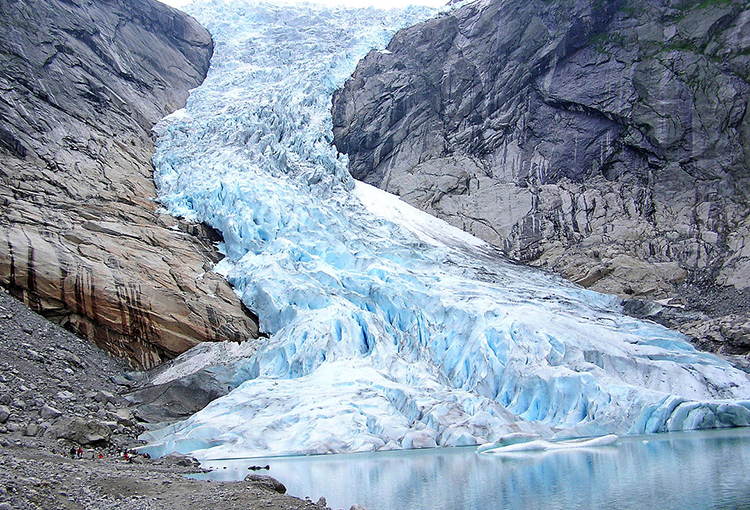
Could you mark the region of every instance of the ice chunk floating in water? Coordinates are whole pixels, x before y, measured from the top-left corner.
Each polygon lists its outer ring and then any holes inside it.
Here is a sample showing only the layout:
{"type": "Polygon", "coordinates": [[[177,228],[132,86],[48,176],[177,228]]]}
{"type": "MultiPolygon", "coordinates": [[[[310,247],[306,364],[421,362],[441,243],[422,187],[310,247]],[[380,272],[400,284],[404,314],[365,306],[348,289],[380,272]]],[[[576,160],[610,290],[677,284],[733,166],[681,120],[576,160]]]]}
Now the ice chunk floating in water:
{"type": "Polygon", "coordinates": [[[636,433],[749,424],[750,388],[746,375],[715,357],[693,350],[678,333],[621,315],[616,298],[589,292],[544,273],[507,262],[485,243],[415,210],[379,190],[353,182],[346,169],[346,160],[331,147],[330,97],[368,50],[385,46],[394,27],[410,24],[428,15],[427,10],[380,11],[213,1],[193,6],[191,12],[212,32],[217,46],[207,81],[192,93],[186,109],[167,118],[157,127],[156,179],[162,203],[171,213],[206,222],[224,233],[226,258],[219,266],[250,309],[255,311],[269,337],[237,347],[207,346],[185,356],[159,377],[164,381],[210,365],[234,390],[183,422],[148,434],[150,452],[160,455],[174,450],[205,458],[356,451],[488,443],[512,433],[539,434],[544,438],[636,433]]]}

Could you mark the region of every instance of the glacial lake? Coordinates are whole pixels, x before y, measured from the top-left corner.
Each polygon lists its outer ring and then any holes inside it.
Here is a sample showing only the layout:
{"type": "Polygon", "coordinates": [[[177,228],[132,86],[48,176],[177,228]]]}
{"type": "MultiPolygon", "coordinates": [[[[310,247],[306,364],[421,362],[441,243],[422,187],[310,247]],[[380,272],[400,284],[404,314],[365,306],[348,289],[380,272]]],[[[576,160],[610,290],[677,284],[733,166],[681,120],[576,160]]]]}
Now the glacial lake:
{"type": "Polygon", "coordinates": [[[750,509],[750,428],[685,432],[621,438],[615,445],[576,449],[518,453],[505,456],[477,454],[475,447],[300,457],[207,461],[202,465],[214,471],[194,478],[222,481],[243,480],[252,465],[270,465],[270,470],[257,472],[275,477],[287,486],[288,493],[300,497],[308,496],[314,501],[324,495],[330,508],[347,510],[355,502],[370,510],[587,509],[692,509],[750,509]]]}

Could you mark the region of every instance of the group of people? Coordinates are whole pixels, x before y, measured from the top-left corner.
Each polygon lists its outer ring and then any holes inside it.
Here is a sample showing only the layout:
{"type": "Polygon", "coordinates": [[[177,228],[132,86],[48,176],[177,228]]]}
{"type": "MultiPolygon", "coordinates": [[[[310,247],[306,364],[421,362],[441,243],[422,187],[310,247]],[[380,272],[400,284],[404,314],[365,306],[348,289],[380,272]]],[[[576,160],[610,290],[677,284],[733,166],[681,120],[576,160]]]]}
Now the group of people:
{"type": "MultiPolygon", "coordinates": [[[[145,459],[149,459],[152,457],[147,453],[140,454],[134,449],[118,449],[115,458],[121,458],[130,462],[135,457],[141,457],[145,459]]],[[[81,447],[71,446],[69,453],[71,459],[83,459],[83,451],[81,447]]],[[[102,459],[106,457],[110,459],[112,454],[99,451],[98,453],[92,455],[91,459],[102,459]]]]}
{"type": "Polygon", "coordinates": [[[137,457],[140,456],[145,459],[149,459],[151,458],[150,454],[146,453],[140,454],[134,449],[127,449],[125,450],[118,450],[117,454],[118,458],[122,456],[126,460],[131,461],[133,457],[137,457]]]}

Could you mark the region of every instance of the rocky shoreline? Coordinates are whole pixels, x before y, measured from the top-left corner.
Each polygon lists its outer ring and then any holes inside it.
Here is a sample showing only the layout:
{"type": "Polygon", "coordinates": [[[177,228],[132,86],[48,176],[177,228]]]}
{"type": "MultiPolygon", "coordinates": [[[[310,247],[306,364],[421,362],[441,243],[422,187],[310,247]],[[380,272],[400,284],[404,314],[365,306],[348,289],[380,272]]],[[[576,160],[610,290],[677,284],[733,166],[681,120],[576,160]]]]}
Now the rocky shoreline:
{"type": "Polygon", "coordinates": [[[203,471],[191,458],[175,455],[159,459],[134,458],[128,461],[116,452],[139,446],[137,436],[144,428],[132,406],[124,397],[136,376],[123,361],[112,358],[102,350],[47,321],[4,292],[0,292],[0,348],[3,354],[0,364],[0,510],[52,509],[113,509],[124,510],[204,508],[215,510],[264,508],[274,510],[327,508],[324,500],[313,502],[286,495],[282,484],[270,477],[253,473],[244,482],[213,482],[188,479],[183,475],[203,471]],[[71,447],[82,450],[82,458],[70,459],[71,447]]]}

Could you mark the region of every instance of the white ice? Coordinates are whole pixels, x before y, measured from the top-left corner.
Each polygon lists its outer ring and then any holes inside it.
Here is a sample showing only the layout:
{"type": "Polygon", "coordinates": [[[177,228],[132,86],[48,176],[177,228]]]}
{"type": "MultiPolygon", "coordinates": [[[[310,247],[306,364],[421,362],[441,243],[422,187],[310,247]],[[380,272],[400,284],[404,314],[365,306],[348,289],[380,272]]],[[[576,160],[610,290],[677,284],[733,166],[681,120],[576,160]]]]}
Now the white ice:
{"type": "Polygon", "coordinates": [[[477,453],[492,455],[502,455],[522,453],[555,451],[560,450],[578,450],[604,446],[615,446],[619,438],[616,434],[609,434],[607,435],[590,438],[572,439],[553,442],[541,439],[536,439],[525,442],[519,442],[500,446],[493,448],[485,448],[477,453]]]}
{"type": "Polygon", "coordinates": [[[431,15],[425,7],[396,11],[330,9],[308,5],[283,7],[254,2],[210,0],[187,8],[210,30],[217,46],[207,81],[193,92],[185,109],[167,118],[157,128],[156,178],[161,202],[171,213],[207,223],[223,232],[226,258],[219,267],[270,336],[238,346],[204,345],[161,370],[160,382],[212,366],[236,389],[185,421],[147,434],[152,455],[175,451],[210,458],[358,451],[488,443],[513,433],[538,434],[545,438],[637,433],[750,424],[750,387],[747,376],[712,355],[696,352],[678,333],[622,315],[617,298],[587,291],[545,273],[507,262],[490,246],[412,208],[381,191],[354,182],[346,170],[347,160],[331,146],[331,95],[352,72],[358,59],[373,48],[382,50],[395,29],[431,15]]]}

